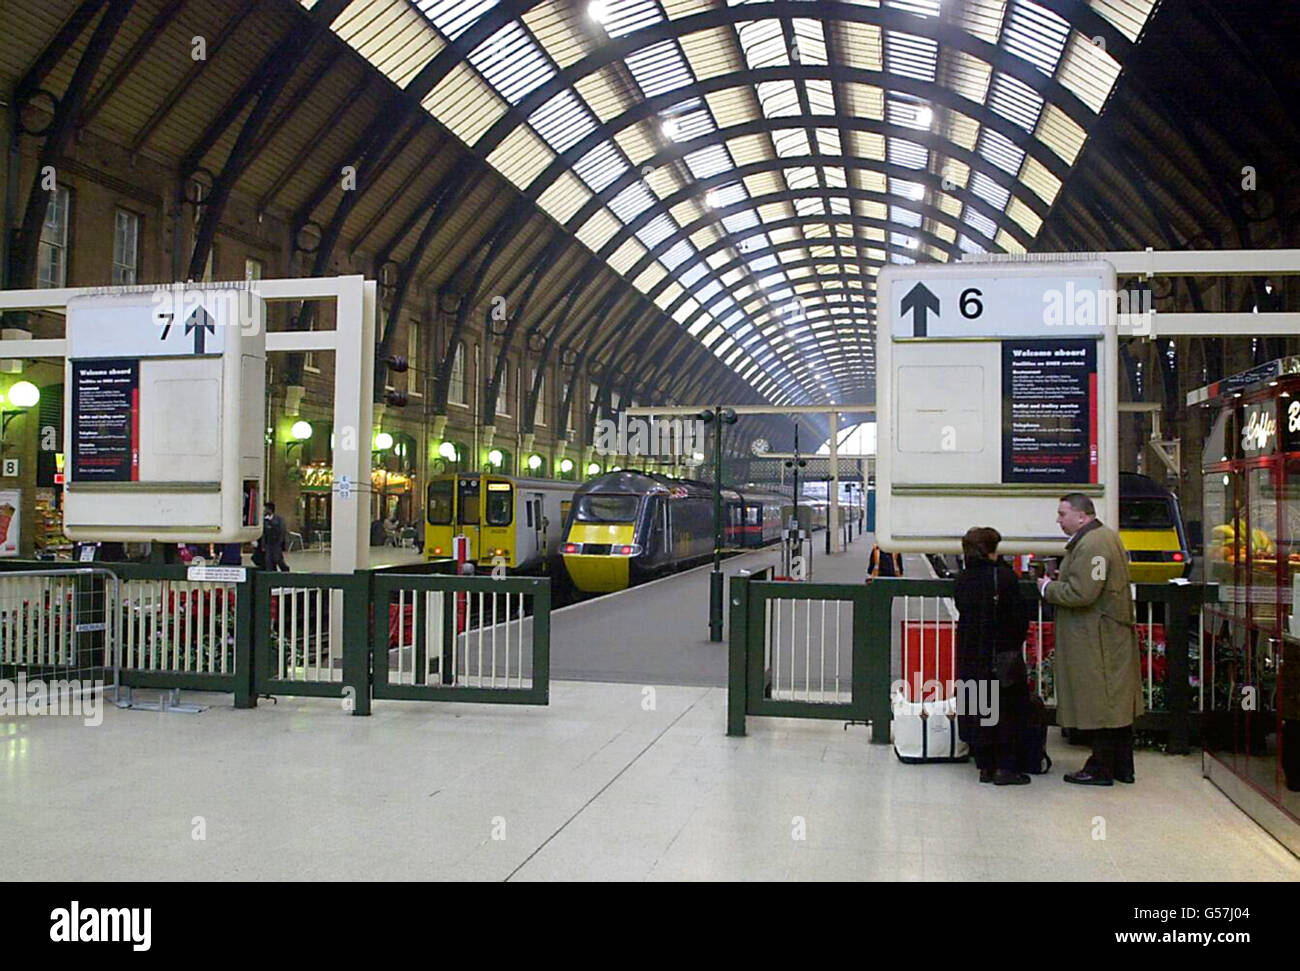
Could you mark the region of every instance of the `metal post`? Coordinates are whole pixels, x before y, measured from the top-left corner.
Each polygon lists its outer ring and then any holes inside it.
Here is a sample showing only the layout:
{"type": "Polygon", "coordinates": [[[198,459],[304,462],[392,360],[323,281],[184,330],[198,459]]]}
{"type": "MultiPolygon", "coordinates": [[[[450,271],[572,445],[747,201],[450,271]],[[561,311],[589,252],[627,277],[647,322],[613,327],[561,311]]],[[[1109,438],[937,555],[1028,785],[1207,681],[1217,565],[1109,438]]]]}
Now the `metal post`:
{"type": "Polygon", "coordinates": [[[720,408],[715,408],[713,412],[714,418],[714,462],[715,470],[714,495],[714,546],[713,569],[710,578],[710,642],[721,642],[723,626],[723,578],[721,570],[721,553],[723,541],[722,504],[721,490],[722,468],[722,417],[720,408]]]}

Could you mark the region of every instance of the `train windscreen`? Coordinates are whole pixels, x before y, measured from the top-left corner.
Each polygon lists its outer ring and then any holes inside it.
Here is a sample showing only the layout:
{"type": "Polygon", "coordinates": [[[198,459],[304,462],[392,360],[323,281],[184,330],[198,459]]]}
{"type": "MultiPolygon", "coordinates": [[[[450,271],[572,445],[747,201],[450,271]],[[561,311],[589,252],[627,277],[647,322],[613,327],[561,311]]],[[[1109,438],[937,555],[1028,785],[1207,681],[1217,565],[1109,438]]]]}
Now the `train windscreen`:
{"type": "Polygon", "coordinates": [[[486,507],[486,524],[490,526],[507,526],[512,522],[513,488],[508,482],[489,482],[488,487],[488,493],[486,507]]]}
{"type": "Polygon", "coordinates": [[[461,478],[459,482],[459,519],[461,524],[468,525],[478,525],[480,516],[480,482],[478,478],[461,478]]]}
{"type": "Polygon", "coordinates": [[[577,498],[574,505],[576,521],[600,523],[625,523],[635,520],[640,500],[640,496],[623,494],[589,494],[577,498]]]}
{"type": "Polygon", "coordinates": [[[428,522],[432,525],[450,525],[452,521],[453,507],[453,482],[449,479],[443,479],[432,482],[429,486],[427,492],[427,512],[428,522]]]}
{"type": "Polygon", "coordinates": [[[1175,528],[1175,522],[1173,504],[1167,499],[1157,497],[1129,498],[1120,498],[1120,528],[1131,530],[1166,530],[1175,528]]]}

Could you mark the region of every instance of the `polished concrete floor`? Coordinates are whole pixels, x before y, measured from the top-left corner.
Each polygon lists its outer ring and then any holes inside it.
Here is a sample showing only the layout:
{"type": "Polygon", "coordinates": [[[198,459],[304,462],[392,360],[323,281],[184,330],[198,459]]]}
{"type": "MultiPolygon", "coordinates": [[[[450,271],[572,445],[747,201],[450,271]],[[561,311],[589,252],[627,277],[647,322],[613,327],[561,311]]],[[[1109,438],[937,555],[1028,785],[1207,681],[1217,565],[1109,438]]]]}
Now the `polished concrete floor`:
{"type": "Polygon", "coordinates": [[[979,785],[970,765],[903,766],[886,746],[869,745],[866,729],[836,723],[750,718],[747,738],[726,738],[723,689],[556,681],[549,708],[378,702],[371,718],[350,717],[334,701],[288,698],[247,711],[231,710],[228,696],[186,695],[214,706],[197,715],[108,709],[101,726],[85,728],[79,720],[47,717],[0,722],[0,878],[8,880],[316,880],[409,879],[538,880],[1300,880],[1300,863],[1201,778],[1199,758],[1138,753],[1138,784],[1097,790],[1064,785],[1060,777],[1083,757],[1053,737],[1054,773],[1019,789],[979,785]]]}

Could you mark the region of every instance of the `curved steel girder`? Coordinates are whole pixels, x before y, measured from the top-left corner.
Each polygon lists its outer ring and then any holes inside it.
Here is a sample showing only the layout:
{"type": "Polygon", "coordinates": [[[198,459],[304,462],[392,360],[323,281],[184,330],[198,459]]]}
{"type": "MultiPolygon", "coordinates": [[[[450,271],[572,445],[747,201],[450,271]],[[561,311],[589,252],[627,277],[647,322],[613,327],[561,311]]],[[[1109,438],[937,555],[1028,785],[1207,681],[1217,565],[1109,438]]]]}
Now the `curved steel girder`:
{"type": "MultiPolygon", "coordinates": [[[[500,212],[500,232],[503,237],[503,245],[514,244],[514,258],[522,263],[526,263],[530,252],[539,239],[551,226],[535,212],[525,212],[532,207],[520,198],[500,212]],[[527,217],[520,222],[519,213],[523,209],[527,217]]],[[[495,261],[493,265],[486,268],[476,282],[479,299],[501,296],[511,285],[510,281],[517,279],[528,267],[508,264],[497,265],[495,261]]],[[[416,281],[420,287],[427,286],[432,275],[456,247],[459,241],[454,241],[440,252],[435,254],[434,265],[425,270],[416,281]]],[[[439,284],[442,289],[458,289],[459,271],[454,271],[439,284]]],[[[488,215],[486,206],[482,215],[488,215]]]]}
{"type": "Polygon", "coordinates": [[[430,209],[434,207],[435,213],[441,220],[446,214],[446,201],[457,194],[453,190],[458,186],[463,185],[473,171],[467,172],[458,164],[453,164],[413,209],[407,218],[376,252],[374,260],[377,266],[387,263],[393,252],[410,233],[430,209]]]}
{"type": "MultiPolygon", "coordinates": [[[[21,222],[10,252],[9,286],[29,287],[36,282],[40,237],[52,192],[41,188],[46,172],[57,167],[72,136],[76,119],[81,111],[95,75],[120,28],[134,4],[134,0],[110,0],[91,36],[54,111],[53,121],[46,131],[21,222]]],[[[87,3],[78,8],[68,26],[55,37],[56,42],[66,40],[65,33],[76,27],[71,40],[79,38],[102,4],[87,3]]],[[[53,43],[41,56],[28,76],[37,87],[47,72],[57,64],[67,49],[52,50],[53,43]]],[[[17,170],[9,173],[9,178],[18,179],[17,170]]]]}
{"type": "Polygon", "coordinates": [[[83,129],[91,122],[111,96],[136,67],[144,61],[146,54],[186,4],[186,0],[168,0],[167,4],[160,9],[134,43],[95,91],[87,100],[86,105],[79,116],[76,125],[77,129],[83,129]]]}
{"type": "MultiPolygon", "coordinates": [[[[570,227],[579,227],[596,211],[633,183],[641,179],[643,170],[681,161],[687,155],[711,146],[723,145],[730,139],[798,127],[799,116],[780,116],[753,120],[714,131],[687,141],[677,142],[629,170],[589,200],[567,222],[570,227]]],[[[814,127],[833,128],[840,132],[855,131],[894,136],[924,145],[929,151],[940,153],[982,173],[1009,191],[1020,185],[1016,177],[1005,172],[976,152],[964,148],[941,135],[871,119],[840,115],[815,115],[808,124],[814,127]]],[[[1020,136],[1010,139],[1029,156],[1034,157],[1058,178],[1064,180],[1071,167],[1044,144],[1017,127],[1011,126],[1020,136]]],[[[529,186],[528,194],[535,199],[571,165],[561,166],[558,159],[529,186]]],[[[841,155],[839,162],[825,164],[848,165],[850,159],[857,161],[855,168],[884,171],[888,161],[841,155]]],[[[967,189],[953,189],[948,193],[983,208],[1000,217],[1006,214],[987,206],[967,189]]],[[[808,156],[790,156],[773,160],[782,162],[781,168],[799,167],[808,156]]],[[[781,69],[775,72],[784,75],[795,69],[781,69]]]]}
{"type": "MultiPolygon", "coordinates": [[[[585,57],[558,71],[551,79],[531,91],[480,138],[473,149],[485,159],[515,128],[518,122],[577,81],[630,54],[664,40],[676,40],[685,35],[707,29],[757,19],[794,18],[863,23],[906,34],[925,37],[947,47],[962,50],[1023,83],[1083,125],[1097,116],[1073,93],[1020,58],[938,18],[922,18],[889,8],[872,8],[831,0],[823,0],[814,6],[788,0],[774,0],[757,9],[749,5],[726,6],[647,26],[599,46],[585,57]]],[[[905,76],[886,72],[871,72],[888,80],[887,87],[905,92],[919,83],[922,97],[940,103],[953,94],[934,82],[915,82],[905,76]]],[[[700,80],[677,90],[681,100],[700,94],[700,80]]]]}
{"type": "Polygon", "coordinates": [[[14,106],[22,106],[38,91],[49,74],[75,45],[78,39],[103,6],[106,0],[83,0],[37,57],[32,66],[14,88],[14,106]]]}
{"type": "Polygon", "coordinates": [[[227,201],[251,159],[259,134],[275,103],[301,64],[305,55],[320,37],[328,35],[328,24],[347,6],[347,0],[327,0],[319,5],[320,11],[294,25],[263,60],[254,75],[189,149],[181,163],[182,178],[186,178],[199,166],[203,157],[225,130],[244,110],[250,100],[256,99],[244,122],[203,206],[187,278],[198,279],[202,277],[227,201]]]}
{"type": "MultiPolygon", "coordinates": [[[[560,325],[555,325],[543,339],[543,344],[538,356],[537,373],[534,378],[523,418],[523,428],[526,433],[533,431],[536,405],[545,371],[562,329],[560,325]]],[[[620,295],[616,287],[610,287],[599,299],[597,314],[601,313],[615,302],[620,295]]],[[[580,354],[572,368],[572,378],[566,388],[565,401],[571,403],[571,396],[576,377],[581,368],[582,360],[580,354]]],[[[571,293],[570,301],[575,300],[580,291],[575,290],[571,293]]],[[[567,415],[571,413],[566,409],[561,413],[567,415]]],[[[593,258],[591,266],[598,265],[593,258]]]]}

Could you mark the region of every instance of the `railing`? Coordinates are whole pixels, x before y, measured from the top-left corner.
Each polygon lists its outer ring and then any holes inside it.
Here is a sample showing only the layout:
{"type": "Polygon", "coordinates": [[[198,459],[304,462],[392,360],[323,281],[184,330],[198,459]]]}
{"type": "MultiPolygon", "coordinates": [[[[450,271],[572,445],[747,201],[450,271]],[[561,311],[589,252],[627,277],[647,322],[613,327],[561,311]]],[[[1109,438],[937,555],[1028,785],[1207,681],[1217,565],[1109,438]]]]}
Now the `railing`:
{"type": "Polygon", "coordinates": [[[549,693],[550,621],[550,579],[471,577],[382,573],[374,575],[373,598],[377,615],[372,637],[373,697],[419,700],[472,701],[499,703],[548,704],[549,693]],[[378,622],[386,610],[388,623],[378,622]]]}
{"type": "MultiPolygon", "coordinates": [[[[938,681],[949,697],[954,677],[957,616],[952,600],[956,581],[884,578],[865,584],[771,583],[769,570],[731,578],[728,734],[744,735],[746,715],[851,719],[872,722],[872,742],[888,742],[888,732],[874,728],[888,725],[893,658],[909,693],[918,694],[926,681],[938,681]]],[[[1167,731],[1170,752],[1187,752],[1193,713],[1204,708],[1201,606],[1217,598],[1217,587],[1198,584],[1135,584],[1140,658],[1147,713],[1135,722],[1136,729],[1167,731]],[[1197,700],[1192,701],[1194,663],[1197,700]]],[[[1022,592],[1034,610],[1023,649],[1032,689],[1055,711],[1055,668],[1052,608],[1041,602],[1031,581],[1022,581],[1022,592]]]]}

